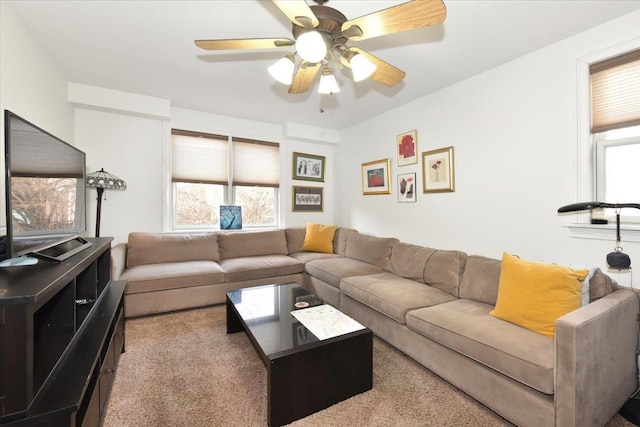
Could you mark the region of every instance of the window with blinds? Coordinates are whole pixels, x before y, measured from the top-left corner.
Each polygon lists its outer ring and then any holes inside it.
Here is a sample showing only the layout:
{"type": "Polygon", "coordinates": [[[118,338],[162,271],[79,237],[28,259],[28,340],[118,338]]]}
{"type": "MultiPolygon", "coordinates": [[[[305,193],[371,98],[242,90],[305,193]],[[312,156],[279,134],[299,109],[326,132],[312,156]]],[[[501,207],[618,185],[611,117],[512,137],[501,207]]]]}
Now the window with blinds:
{"type": "Polygon", "coordinates": [[[592,134],[631,126],[640,125],[640,50],[636,50],[623,55],[590,65],[591,85],[591,128],[592,134]]]}
{"type": "Polygon", "coordinates": [[[279,144],[244,139],[233,138],[233,185],[254,186],[279,187],[279,144]]]}
{"type": "MultiPolygon", "coordinates": [[[[634,203],[640,201],[640,189],[637,185],[640,175],[636,167],[640,160],[640,49],[619,56],[591,64],[589,68],[591,97],[591,130],[595,154],[594,181],[596,185],[596,198],[600,201],[612,203],[634,203]]],[[[640,218],[636,210],[624,210],[622,218],[623,222],[637,222],[640,218]]],[[[613,220],[616,214],[612,211],[604,213],[607,219],[613,220]]]]}
{"type": "Polygon", "coordinates": [[[277,226],[279,175],[279,144],[276,143],[180,130],[172,130],[172,171],[171,175],[173,184],[173,227],[178,229],[189,228],[216,228],[220,226],[220,206],[229,205],[242,206],[242,227],[277,226]]]}

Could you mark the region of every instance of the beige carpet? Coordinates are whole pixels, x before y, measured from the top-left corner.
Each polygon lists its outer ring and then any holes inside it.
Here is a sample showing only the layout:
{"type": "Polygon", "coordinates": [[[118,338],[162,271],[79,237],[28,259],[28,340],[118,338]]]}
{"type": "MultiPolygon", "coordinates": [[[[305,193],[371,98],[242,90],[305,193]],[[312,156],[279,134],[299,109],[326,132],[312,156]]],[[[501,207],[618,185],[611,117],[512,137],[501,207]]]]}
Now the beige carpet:
{"type": "MultiPolygon", "coordinates": [[[[244,333],[226,335],[225,306],[219,306],[131,320],[126,323],[126,351],[121,357],[104,422],[104,427],[183,426],[195,427],[226,426],[265,426],[267,421],[266,390],[266,369],[244,333]]],[[[508,422],[379,339],[374,339],[374,389],[291,424],[292,427],[335,426],[511,426],[508,422]]],[[[606,427],[633,426],[620,416],[616,416],[606,427]]]]}

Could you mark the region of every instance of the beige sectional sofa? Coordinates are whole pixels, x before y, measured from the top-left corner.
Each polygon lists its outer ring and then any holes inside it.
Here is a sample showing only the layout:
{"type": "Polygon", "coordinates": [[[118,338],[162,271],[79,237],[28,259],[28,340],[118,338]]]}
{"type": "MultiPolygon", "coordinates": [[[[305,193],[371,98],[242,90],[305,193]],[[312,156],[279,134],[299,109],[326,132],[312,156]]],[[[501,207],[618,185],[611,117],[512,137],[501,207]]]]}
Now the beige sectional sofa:
{"type": "Polygon", "coordinates": [[[522,426],[601,426],[611,419],[638,386],[636,351],[638,340],[638,297],[634,291],[616,286],[607,275],[597,272],[590,280],[590,303],[556,320],[554,339],[489,315],[496,304],[502,261],[453,250],[439,250],[402,243],[396,239],[370,236],[345,228],[337,228],[331,254],[300,251],[305,235],[304,227],[272,231],[175,235],[131,233],[128,243],[112,248],[112,276],[128,281],[124,304],[127,317],[224,302],[226,290],[258,284],[296,282],[373,330],[376,335],[515,424],[522,426]]]}

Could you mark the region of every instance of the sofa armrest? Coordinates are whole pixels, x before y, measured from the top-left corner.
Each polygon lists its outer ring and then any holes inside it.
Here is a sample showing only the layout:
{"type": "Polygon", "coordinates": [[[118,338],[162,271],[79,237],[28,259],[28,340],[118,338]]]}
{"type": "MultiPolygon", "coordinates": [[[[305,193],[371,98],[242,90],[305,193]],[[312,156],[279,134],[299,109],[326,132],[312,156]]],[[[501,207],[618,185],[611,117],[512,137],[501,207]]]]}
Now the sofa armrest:
{"type": "Polygon", "coordinates": [[[111,280],[118,280],[121,276],[126,266],[127,247],[127,243],[120,243],[115,246],[111,248],[111,280]]]}
{"type": "Polygon", "coordinates": [[[637,294],[629,289],[621,289],[558,319],[556,323],[555,348],[556,426],[604,426],[615,414],[636,389],[638,385],[638,375],[636,354],[639,334],[638,327],[639,303],[637,294]]]}

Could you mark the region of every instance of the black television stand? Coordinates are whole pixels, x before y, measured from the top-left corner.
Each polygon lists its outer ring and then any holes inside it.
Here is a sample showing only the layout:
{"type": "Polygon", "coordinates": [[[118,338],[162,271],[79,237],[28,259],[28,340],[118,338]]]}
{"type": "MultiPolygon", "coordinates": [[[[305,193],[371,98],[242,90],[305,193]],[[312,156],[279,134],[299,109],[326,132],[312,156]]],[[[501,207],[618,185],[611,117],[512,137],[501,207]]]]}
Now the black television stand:
{"type": "Polygon", "coordinates": [[[0,269],[0,424],[4,427],[99,427],[104,414],[120,356],[125,346],[124,295],[125,281],[110,281],[111,253],[111,238],[89,238],[85,241],[91,245],[62,262],[40,262],[30,267],[0,269]]]}

